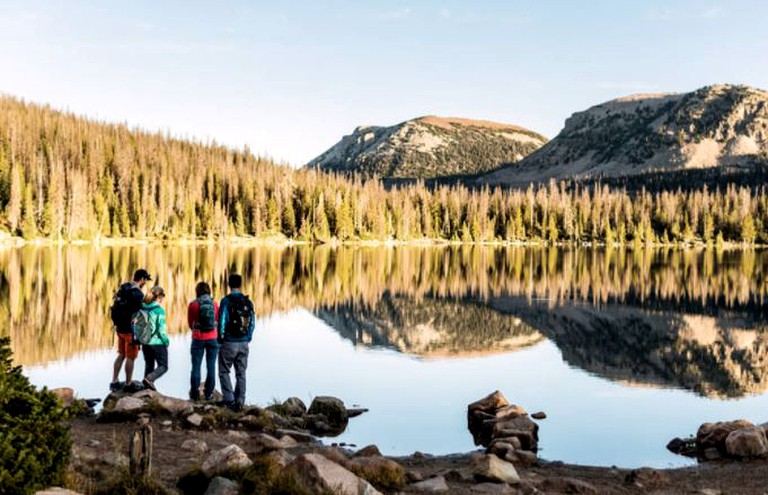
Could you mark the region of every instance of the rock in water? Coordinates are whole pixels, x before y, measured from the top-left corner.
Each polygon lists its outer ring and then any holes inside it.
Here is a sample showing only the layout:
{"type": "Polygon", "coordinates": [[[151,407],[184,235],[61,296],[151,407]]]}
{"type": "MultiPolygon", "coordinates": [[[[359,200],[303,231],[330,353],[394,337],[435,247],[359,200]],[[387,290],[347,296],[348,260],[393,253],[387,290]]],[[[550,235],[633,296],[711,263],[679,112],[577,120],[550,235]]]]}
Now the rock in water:
{"type": "Polygon", "coordinates": [[[738,429],[731,432],[727,437],[725,441],[726,452],[732,456],[741,458],[756,457],[760,457],[768,455],[768,440],[765,432],[761,427],[751,426],[738,429]]]}
{"type": "Polygon", "coordinates": [[[709,423],[705,423],[700,426],[697,432],[696,439],[697,448],[701,452],[709,448],[715,448],[724,453],[726,452],[725,441],[730,433],[741,428],[755,426],[750,422],[742,419],[740,420],[723,422],[709,423]]]}
{"type": "MultiPolygon", "coordinates": [[[[327,431],[319,431],[319,433],[332,435],[342,433],[347,425],[349,420],[347,410],[343,402],[338,398],[327,396],[318,396],[312,402],[308,411],[308,416],[321,416],[325,421],[314,421],[314,424],[323,423],[331,429],[327,431]]],[[[323,430],[326,428],[317,428],[317,430],[323,430]]]]}

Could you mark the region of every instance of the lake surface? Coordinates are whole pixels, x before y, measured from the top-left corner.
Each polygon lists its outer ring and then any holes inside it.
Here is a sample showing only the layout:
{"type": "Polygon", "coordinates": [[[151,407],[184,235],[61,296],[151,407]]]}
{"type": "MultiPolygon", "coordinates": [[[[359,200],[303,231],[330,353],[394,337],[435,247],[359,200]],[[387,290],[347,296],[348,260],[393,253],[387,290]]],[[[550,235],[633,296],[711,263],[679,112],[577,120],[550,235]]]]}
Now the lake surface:
{"type": "Polygon", "coordinates": [[[702,422],[743,418],[758,423],[768,421],[768,347],[766,297],[768,286],[768,253],[762,251],[648,250],[616,250],[468,247],[289,248],[165,247],[153,246],[102,248],[72,246],[8,248],[0,249],[0,335],[10,335],[16,361],[36,385],[74,387],[81,397],[105,397],[111,376],[114,336],[107,312],[115,289],[138,267],[146,267],[166,290],[170,334],[170,371],[156,384],[162,393],[186,398],[190,366],[186,308],[198,280],[208,280],[219,298],[229,271],[242,272],[259,317],[249,360],[248,402],[264,405],[296,395],[308,404],[317,395],[337,395],[348,405],[367,407],[370,412],[352,420],[346,433],[329,441],[377,445],[387,454],[468,452],[476,448],[466,427],[466,405],[497,389],[530,412],[545,411],[549,417],[540,423],[540,457],[582,464],[667,467],[691,463],[666,451],[665,445],[672,437],[693,434],[702,422]]]}

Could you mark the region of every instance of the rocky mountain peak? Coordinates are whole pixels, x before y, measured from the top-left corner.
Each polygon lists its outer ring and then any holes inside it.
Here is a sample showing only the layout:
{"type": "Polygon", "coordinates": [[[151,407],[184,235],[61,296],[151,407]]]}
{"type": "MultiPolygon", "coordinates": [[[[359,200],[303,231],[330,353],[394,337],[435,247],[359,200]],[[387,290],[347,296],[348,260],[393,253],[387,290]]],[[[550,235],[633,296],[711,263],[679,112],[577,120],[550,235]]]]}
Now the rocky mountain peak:
{"type": "Polygon", "coordinates": [[[423,116],[390,127],[375,126],[359,126],[349,135],[343,137],[338,143],[306,165],[332,171],[358,173],[364,176],[375,175],[394,178],[430,178],[446,176],[478,174],[499,168],[504,164],[513,163],[523,158],[545,143],[546,138],[522,127],[488,121],[436,116],[423,116]]]}
{"type": "Polygon", "coordinates": [[[689,93],[631,95],[606,102],[574,114],[566,120],[563,130],[549,143],[520,162],[483,177],[485,182],[513,184],[544,181],[550,178],[577,177],[619,177],[655,171],[675,171],[695,168],[728,167],[744,168],[764,160],[768,146],[768,92],[745,86],[723,84],[705,87],[689,93]]]}

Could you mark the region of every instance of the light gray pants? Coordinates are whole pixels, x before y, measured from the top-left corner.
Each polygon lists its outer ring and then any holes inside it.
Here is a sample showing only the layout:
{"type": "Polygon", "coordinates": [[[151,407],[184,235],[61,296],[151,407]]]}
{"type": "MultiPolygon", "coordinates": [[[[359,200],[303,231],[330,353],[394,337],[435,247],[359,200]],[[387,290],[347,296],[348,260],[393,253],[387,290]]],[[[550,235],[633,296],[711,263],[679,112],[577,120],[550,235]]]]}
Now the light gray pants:
{"type": "Polygon", "coordinates": [[[249,348],[249,342],[230,342],[226,341],[221,344],[218,357],[219,377],[224,402],[234,402],[241,405],[245,404],[246,384],[246,371],[248,362],[249,348]],[[236,385],[233,392],[230,376],[230,371],[233,364],[235,369],[236,385]]]}

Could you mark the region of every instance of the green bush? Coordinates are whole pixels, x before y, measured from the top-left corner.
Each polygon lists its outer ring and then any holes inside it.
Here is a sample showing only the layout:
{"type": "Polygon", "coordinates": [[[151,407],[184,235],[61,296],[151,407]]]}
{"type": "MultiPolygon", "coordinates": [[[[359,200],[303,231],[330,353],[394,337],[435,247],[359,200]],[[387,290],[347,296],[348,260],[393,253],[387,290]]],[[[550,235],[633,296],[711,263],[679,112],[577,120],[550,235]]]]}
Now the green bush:
{"type": "Polygon", "coordinates": [[[13,367],[9,338],[1,338],[0,343],[0,491],[6,495],[27,494],[48,486],[59,485],[63,482],[64,474],[69,461],[71,445],[67,426],[61,423],[66,415],[57,397],[46,390],[37,390],[22,373],[21,367],[13,367]]]}

